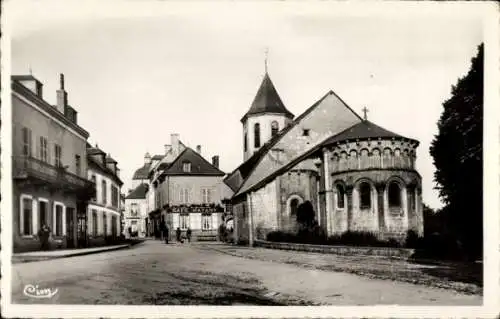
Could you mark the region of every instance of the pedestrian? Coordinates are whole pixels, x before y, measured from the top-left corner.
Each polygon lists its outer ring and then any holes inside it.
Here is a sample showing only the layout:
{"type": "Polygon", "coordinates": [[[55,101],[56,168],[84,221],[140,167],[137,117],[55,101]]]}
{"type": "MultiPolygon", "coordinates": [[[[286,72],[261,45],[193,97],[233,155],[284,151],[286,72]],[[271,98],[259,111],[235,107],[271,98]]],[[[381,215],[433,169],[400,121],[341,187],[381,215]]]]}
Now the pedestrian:
{"type": "Polygon", "coordinates": [[[186,232],[186,236],[189,243],[190,243],[191,239],[191,230],[188,226],[188,228],[186,232]]]}
{"type": "Polygon", "coordinates": [[[176,237],[178,242],[181,242],[181,231],[179,227],[178,227],[176,231],[176,237]]]}
{"type": "Polygon", "coordinates": [[[164,235],[166,226],[165,222],[162,217],[162,219],[160,225],[160,240],[164,241],[164,235]]]}
{"type": "Polygon", "coordinates": [[[38,233],[38,235],[41,245],[41,250],[49,250],[49,246],[50,228],[46,225],[44,223],[38,233]]]}
{"type": "Polygon", "coordinates": [[[168,226],[165,226],[164,235],[165,243],[168,244],[169,236],[169,230],[168,226]]]}

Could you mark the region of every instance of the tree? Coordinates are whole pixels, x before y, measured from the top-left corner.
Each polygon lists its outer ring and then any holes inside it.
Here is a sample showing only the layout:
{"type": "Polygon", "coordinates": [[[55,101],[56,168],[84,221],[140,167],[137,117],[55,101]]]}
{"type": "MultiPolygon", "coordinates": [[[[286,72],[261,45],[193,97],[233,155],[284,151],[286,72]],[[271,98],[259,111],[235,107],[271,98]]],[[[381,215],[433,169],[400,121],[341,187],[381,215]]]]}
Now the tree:
{"type": "Polygon", "coordinates": [[[471,67],[467,75],[459,79],[456,85],[452,87],[452,96],[442,104],[444,109],[438,122],[439,133],[435,136],[430,148],[430,153],[433,158],[436,169],[434,177],[440,197],[445,203],[443,210],[446,214],[450,229],[453,234],[462,244],[465,250],[470,257],[476,258],[482,255],[483,231],[482,227],[483,213],[483,154],[483,67],[484,45],[480,44],[477,54],[471,61],[471,67]]]}

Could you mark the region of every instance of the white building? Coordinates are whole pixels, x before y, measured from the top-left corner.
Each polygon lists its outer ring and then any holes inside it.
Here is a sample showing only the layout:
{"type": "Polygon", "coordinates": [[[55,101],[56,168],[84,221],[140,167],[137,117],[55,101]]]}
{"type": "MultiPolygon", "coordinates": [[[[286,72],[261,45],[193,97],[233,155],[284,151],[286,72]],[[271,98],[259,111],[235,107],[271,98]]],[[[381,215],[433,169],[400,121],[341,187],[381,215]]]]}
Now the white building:
{"type": "Polygon", "coordinates": [[[148,208],[146,194],[148,190],[148,184],[142,183],[129,193],[125,198],[124,223],[124,235],[129,238],[132,234],[139,237],[146,237],[148,232],[148,228],[147,218],[148,214],[147,206],[148,208]]]}
{"type": "Polygon", "coordinates": [[[88,145],[87,146],[88,178],[96,184],[96,195],[89,203],[87,212],[88,216],[87,221],[87,232],[90,245],[94,245],[98,242],[106,240],[107,237],[115,238],[119,236],[120,226],[120,215],[121,209],[120,190],[123,183],[119,177],[119,170],[117,167],[117,162],[99,148],[88,145]]]}

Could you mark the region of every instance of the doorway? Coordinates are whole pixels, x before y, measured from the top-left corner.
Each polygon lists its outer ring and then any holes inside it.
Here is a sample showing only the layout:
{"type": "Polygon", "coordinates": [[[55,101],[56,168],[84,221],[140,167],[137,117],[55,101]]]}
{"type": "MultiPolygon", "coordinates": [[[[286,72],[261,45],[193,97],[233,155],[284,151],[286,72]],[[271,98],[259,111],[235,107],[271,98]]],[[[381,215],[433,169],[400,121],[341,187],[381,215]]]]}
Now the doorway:
{"type": "Polygon", "coordinates": [[[66,232],[67,248],[75,248],[75,218],[75,209],[67,206],[66,211],[66,232]]]}

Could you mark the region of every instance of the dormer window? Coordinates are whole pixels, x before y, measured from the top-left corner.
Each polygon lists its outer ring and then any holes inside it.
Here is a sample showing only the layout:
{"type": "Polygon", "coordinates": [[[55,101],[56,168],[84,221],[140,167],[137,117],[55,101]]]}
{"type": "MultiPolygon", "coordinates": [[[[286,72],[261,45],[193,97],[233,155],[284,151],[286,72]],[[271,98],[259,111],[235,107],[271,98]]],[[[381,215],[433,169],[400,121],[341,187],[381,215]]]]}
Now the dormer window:
{"type": "Polygon", "coordinates": [[[183,172],[191,172],[191,163],[189,162],[183,162],[183,172]]]}
{"type": "Polygon", "coordinates": [[[303,136],[309,136],[310,129],[303,129],[303,136]]]}

